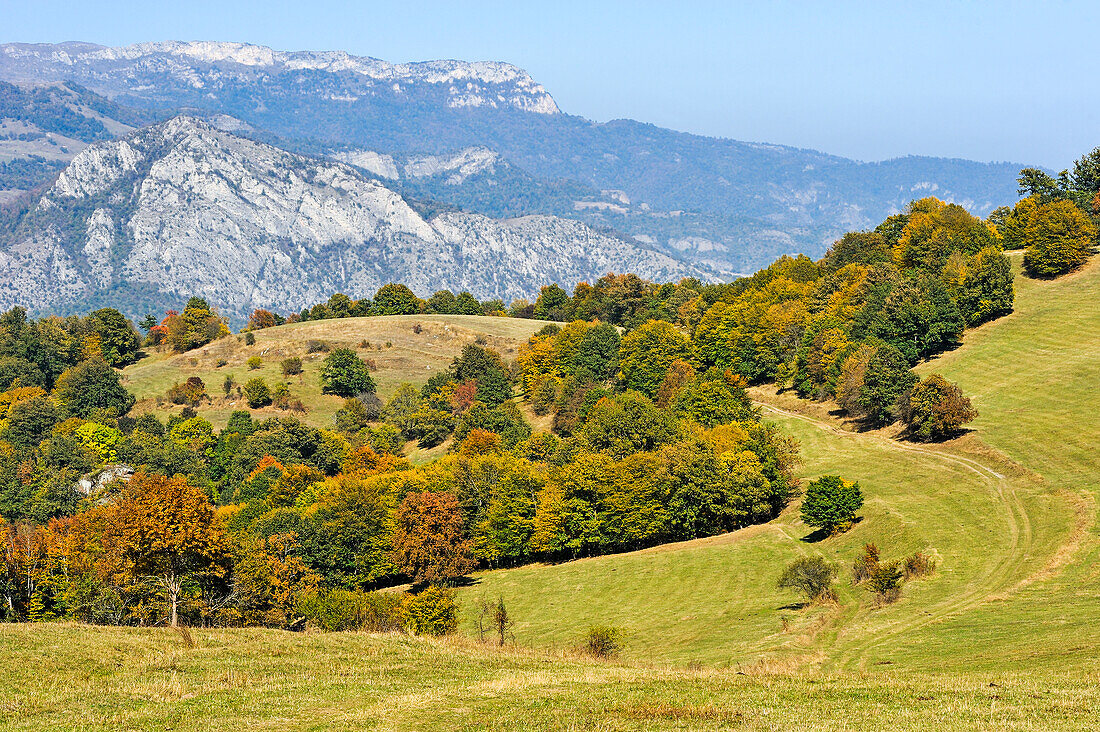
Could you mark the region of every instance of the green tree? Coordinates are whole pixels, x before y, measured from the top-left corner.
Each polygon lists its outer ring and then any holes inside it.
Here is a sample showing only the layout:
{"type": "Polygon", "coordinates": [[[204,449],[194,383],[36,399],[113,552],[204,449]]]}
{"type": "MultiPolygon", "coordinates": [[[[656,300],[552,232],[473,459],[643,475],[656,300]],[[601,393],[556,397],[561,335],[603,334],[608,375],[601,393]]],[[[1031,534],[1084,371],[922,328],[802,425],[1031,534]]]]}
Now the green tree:
{"type": "Polygon", "coordinates": [[[895,415],[898,399],[907,394],[914,384],[918,381],[918,377],[910,370],[908,362],[899,350],[887,344],[878,345],[868,361],[862,384],[858,391],[858,404],[863,415],[871,422],[877,424],[884,424],[892,420],[895,415]]]}
{"type": "Polygon", "coordinates": [[[321,369],[322,393],[346,397],[352,397],[364,393],[374,393],[375,384],[364,361],[351,349],[342,348],[333,350],[323,361],[321,369]]]}
{"type": "Polygon", "coordinates": [[[592,374],[597,381],[607,381],[613,378],[619,367],[618,359],[621,338],[618,329],[608,323],[600,323],[586,330],[577,347],[572,360],[572,368],[574,372],[584,370],[592,374]]]}
{"type": "Polygon", "coordinates": [[[913,434],[924,439],[943,439],[956,433],[963,425],[972,421],[979,415],[958,386],[949,382],[940,375],[932,374],[915,386],[910,393],[903,418],[913,434]]]}
{"type": "Polygon", "coordinates": [[[100,352],[105,361],[113,367],[121,367],[136,360],[140,344],[140,339],[133,325],[118,311],[112,308],[102,308],[91,313],[87,319],[88,328],[98,336],[100,352]]]}
{"type": "Polygon", "coordinates": [[[1023,236],[1029,245],[1024,256],[1024,269],[1031,277],[1055,277],[1077,268],[1087,260],[1096,241],[1097,231],[1090,219],[1077,207],[1069,201],[1061,200],[1041,205],[1029,220],[1023,236]]]}
{"type": "Polygon", "coordinates": [[[376,293],[373,300],[372,312],[377,315],[415,314],[420,312],[422,303],[408,287],[402,284],[390,283],[381,287],[376,293]]]}
{"type": "Polygon", "coordinates": [[[479,315],[483,315],[483,309],[481,303],[469,292],[463,291],[457,297],[454,304],[454,314],[479,315]]]}
{"type": "Polygon", "coordinates": [[[56,405],[45,397],[38,396],[19,401],[12,405],[8,412],[3,433],[4,440],[19,448],[30,450],[47,437],[60,418],[60,413],[56,405]]]}
{"type": "Polygon", "coordinates": [[[449,290],[441,290],[436,292],[426,301],[425,310],[430,313],[447,314],[453,314],[457,312],[456,307],[456,296],[449,290]]]}
{"type": "Polygon", "coordinates": [[[494,351],[483,348],[475,344],[466,344],[460,356],[452,363],[451,372],[456,382],[477,381],[477,399],[491,406],[498,405],[512,397],[512,389],[509,372],[499,354],[494,351]]]}
{"type": "Polygon", "coordinates": [[[650,320],[622,338],[619,354],[619,360],[623,383],[625,389],[634,389],[651,398],[655,395],[672,363],[678,359],[692,361],[692,347],[687,337],[669,322],[650,320]]]}
{"type": "Polygon", "coordinates": [[[855,518],[855,513],[863,504],[863,497],[858,483],[847,481],[835,475],[826,475],[810,483],[806,491],[800,513],[802,521],[808,525],[822,530],[827,534],[831,535],[850,527],[855,518]]]}
{"type": "Polygon", "coordinates": [[[566,319],[570,298],[567,292],[555,283],[542,287],[534,307],[534,319],[563,321],[566,319]]]}
{"type": "Polygon", "coordinates": [[[100,358],[92,358],[68,369],[58,378],[53,393],[53,398],[68,415],[83,418],[91,416],[96,410],[102,410],[116,417],[125,415],[135,403],[135,397],[122,386],[119,374],[100,358]]]}

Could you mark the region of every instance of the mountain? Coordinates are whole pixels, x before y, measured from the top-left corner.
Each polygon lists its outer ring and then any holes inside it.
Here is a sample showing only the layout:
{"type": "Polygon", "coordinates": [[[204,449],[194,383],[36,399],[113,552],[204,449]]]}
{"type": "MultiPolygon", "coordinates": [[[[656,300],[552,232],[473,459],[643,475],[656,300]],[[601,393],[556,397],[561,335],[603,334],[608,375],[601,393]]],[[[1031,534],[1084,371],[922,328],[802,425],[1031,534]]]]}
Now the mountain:
{"type": "Polygon", "coordinates": [[[567,286],[613,271],[629,271],[661,281],[708,273],[621,237],[599,232],[577,221],[536,215],[504,220],[452,210],[429,215],[386,186],[343,163],[303,156],[238,136],[195,117],[179,116],[113,141],[93,144],[79,154],[0,241],[0,308],[20,304],[39,311],[67,312],[109,301],[134,316],[194,294],[204,295],[237,320],[258,306],[293,312],[341,290],[354,297],[370,295],[385,282],[400,280],[424,296],[438,289],[469,290],[483,299],[534,297],[541,285],[555,281],[567,286]]]}
{"type": "Polygon", "coordinates": [[[125,108],[72,82],[26,87],[0,82],[0,205],[14,201],[25,191],[38,185],[64,167],[75,155],[94,142],[112,139],[150,121],[150,113],[125,108]]]}
{"type": "Polygon", "coordinates": [[[918,197],[933,195],[962,204],[980,216],[1016,198],[1015,178],[1021,165],[919,157],[868,164],[809,150],[685,134],[630,120],[597,123],[561,112],[549,93],[526,73],[508,64],[442,61],[397,65],[337,52],[284,52],[240,43],[170,42],[111,48],[82,43],[51,45],[0,45],[0,79],[39,83],[72,80],[123,104],[147,110],[186,108],[231,115],[286,141],[284,146],[303,152],[367,150],[390,156],[454,155],[469,148],[487,148],[533,181],[517,201],[508,185],[488,190],[492,173],[449,188],[422,181],[425,191],[484,213],[503,210],[570,216],[597,226],[610,226],[676,256],[692,256],[724,271],[749,272],[783,253],[800,252],[818,256],[842,232],[872,226],[918,197]],[[578,207],[561,206],[561,197],[574,184],[590,193],[578,207]],[[623,205],[625,212],[603,204],[623,205]]]}

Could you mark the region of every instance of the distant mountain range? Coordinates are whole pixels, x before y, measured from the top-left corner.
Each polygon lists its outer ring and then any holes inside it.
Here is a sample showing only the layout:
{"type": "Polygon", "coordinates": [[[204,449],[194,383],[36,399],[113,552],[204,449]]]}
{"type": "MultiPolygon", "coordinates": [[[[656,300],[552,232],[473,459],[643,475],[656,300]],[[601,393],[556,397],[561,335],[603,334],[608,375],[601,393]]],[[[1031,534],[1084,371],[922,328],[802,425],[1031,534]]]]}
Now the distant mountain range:
{"type": "Polygon", "coordinates": [[[56,181],[18,216],[0,246],[0,308],[22,305],[36,311],[67,312],[109,303],[133,315],[154,311],[194,294],[205,296],[238,322],[257,306],[291,313],[340,291],[355,297],[371,296],[385,282],[402,281],[424,296],[438,289],[469,290],[484,299],[534,297],[540,286],[552,282],[572,283],[611,271],[630,271],[660,281],[710,274],[628,239],[595,231],[581,222],[539,214],[503,220],[450,209],[427,218],[399,194],[345,163],[301,156],[235,135],[194,117],[179,116],[112,141],[91,145],[75,156],[56,181]]]}
{"type": "MultiPolygon", "coordinates": [[[[0,45],[0,79],[21,85],[0,87],[10,102],[0,107],[0,204],[36,205],[22,192],[45,182],[87,145],[184,111],[238,135],[302,155],[340,160],[398,193],[426,218],[463,212],[498,218],[547,215],[579,221],[608,241],[630,240],[641,251],[663,253],[685,271],[704,271],[727,277],[752,271],[786,252],[820,255],[841,232],[872,226],[913,199],[930,194],[960,203],[980,215],[1015,199],[1017,164],[911,157],[877,163],[862,163],[809,150],[688,135],[625,119],[600,124],[562,113],[549,93],[525,72],[509,64],[441,61],[397,65],[338,52],[282,52],[243,43],[168,42],[113,48],[84,43],[0,45]],[[60,123],[65,116],[90,120],[80,135],[60,123]],[[43,97],[39,105],[20,104],[18,95],[43,97]]],[[[526,284],[476,292],[481,297],[525,290],[526,284]]],[[[400,279],[417,280],[415,270],[400,279]]],[[[594,262],[605,253],[588,252],[594,262]]],[[[609,268],[627,270],[625,261],[609,268]]]]}

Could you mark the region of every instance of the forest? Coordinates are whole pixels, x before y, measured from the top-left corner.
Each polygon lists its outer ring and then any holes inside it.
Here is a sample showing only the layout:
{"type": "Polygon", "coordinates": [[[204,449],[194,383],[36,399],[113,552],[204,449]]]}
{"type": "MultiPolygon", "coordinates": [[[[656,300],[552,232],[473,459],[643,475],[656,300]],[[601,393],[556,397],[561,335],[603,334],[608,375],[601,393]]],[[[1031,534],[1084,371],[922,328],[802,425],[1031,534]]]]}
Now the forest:
{"type": "MultiPolygon", "coordinates": [[[[469,293],[440,292],[423,301],[404,285],[390,284],[362,301],[340,294],[296,314],[252,313],[244,336],[294,321],[432,312],[547,320],[510,363],[475,342],[423,386],[403,385],[385,403],[377,396],[369,365],[349,348],[327,352],[320,376],[324,391],[345,399],[330,428],[313,428],[290,416],[257,421],[248,410],[236,411],[221,431],[197,413],[206,385],[181,382],[176,395],[182,409],[167,420],[131,413],[135,400],[122,384],[118,369],[152,351],[186,352],[232,334],[213,306],[197,296],[181,311],[146,317],[137,328],[111,307],[80,317],[30,319],[19,307],[0,316],[0,617],[23,621],[71,618],[93,623],[404,629],[431,634],[453,630],[457,616],[449,588],[476,569],[617,552],[725,532],[772,519],[798,495],[798,444],[762,418],[745,391],[752,384],[774,383],[808,399],[828,400],[869,427],[901,421],[910,440],[948,440],[966,429],[977,413],[958,387],[935,373],[920,379],[912,367],[958,345],[964,331],[1013,311],[1012,264],[1004,250],[1024,249],[1023,268],[1032,277],[1057,277],[1078,267],[1093,253],[1100,202],[1100,149],[1058,178],[1030,169],[1020,172],[1021,200],[981,221],[956,204],[923,198],[872,230],[845,234],[820,261],[786,256],[754,275],[726,284],[648,282],[632,275],[611,274],[568,291],[549,283],[534,302],[480,302],[469,293]],[[448,446],[445,457],[415,466],[404,456],[409,443],[448,446]],[[526,412],[550,418],[551,430],[533,432],[526,412]]],[[[253,380],[244,386],[251,407],[293,398],[292,386],[253,380]]],[[[844,515],[829,526],[843,531],[844,515]]]]}

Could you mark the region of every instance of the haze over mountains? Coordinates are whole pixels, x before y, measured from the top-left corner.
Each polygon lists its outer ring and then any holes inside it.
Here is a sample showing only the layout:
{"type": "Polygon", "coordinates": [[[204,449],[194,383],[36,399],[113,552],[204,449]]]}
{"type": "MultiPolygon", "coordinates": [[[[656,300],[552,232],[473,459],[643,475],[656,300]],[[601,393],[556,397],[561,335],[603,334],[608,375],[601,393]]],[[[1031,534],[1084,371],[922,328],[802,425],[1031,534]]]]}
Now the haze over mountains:
{"type": "MultiPolygon", "coordinates": [[[[384,276],[422,287],[466,287],[482,298],[533,295],[529,288],[555,278],[568,287],[605,269],[636,270],[646,276],[693,274],[723,278],[752,271],[784,253],[819,255],[842,232],[871,226],[915,198],[930,195],[958,202],[980,216],[1015,198],[1017,165],[912,157],[866,164],[797,148],[701,137],[628,120],[600,124],[561,112],[548,91],[523,71],[506,63],[446,61],[397,64],[335,52],[282,52],[242,43],[168,42],[113,48],[84,43],[0,45],[0,78],[21,85],[1,90],[16,103],[0,107],[0,203],[46,181],[84,147],[181,111],[210,119],[220,130],[190,121],[193,153],[215,136],[221,151],[245,151],[245,142],[229,142],[228,131],[274,146],[261,148],[273,167],[258,177],[285,180],[296,165],[340,171],[363,190],[373,178],[412,211],[447,246],[458,246],[445,222],[462,215],[478,232],[486,257],[505,241],[524,255],[479,271],[465,259],[424,260],[392,248],[403,238],[374,240],[356,255],[366,274],[336,277],[301,263],[264,283],[297,282],[284,295],[247,293],[244,282],[226,283],[225,302],[234,310],[259,303],[295,309],[307,298],[336,288],[367,287],[384,276]],[[355,165],[361,174],[277,152],[275,148],[355,165]],[[552,216],[515,223],[470,217],[471,212],[494,218],[552,216]],[[44,98],[36,107],[17,99],[30,93],[44,98]]],[[[198,208],[150,208],[141,173],[132,170],[131,199],[108,185],[80,203],[53,190],[46,198],[81,223],[67,234],[35,234],[39,254],[30,255],[27,223],[8,223],[1,244],[8,273],[28,272],[22,281],[41,283],[50,297],[35,302],[45,308],[74,307],[108,289],[141,284],[152,292],[167,286],[167,275],[137,278],[130,260],[139,237],[151,238],[153,229],[180,237],[190,232],[180,222],[203,220],[198,208]],[[111,274],[84,258],[92,212],[102,209],[116,228],[109,255],[111,274]],[[44,263],[63,250],[82,274],[72,281],[57,274],[70,265],[44,263]]],[[[291,220],[298,191],[283,190],[285,210],[274,212],[271,201],[241,197],[222,211],[221,225],[176,251],[256,246],[257,236],[277,238],[289,231],[269,222],[291,220]]],[[[327,233],[303,235],[322,249],[353,240],[351,218],[339,223],[311,221],[327,233]]],[[[169,268],[175,292],[204,291],[216,286],[188,268],[169,268]]],[[[85,165],[73,179],[106,174],[105,169],[85,165]]],[[[148,148],[141,159],[152,168],[160,153],[148,148]]],[[[241,162],[231,155],[218,159],[235,171],[241,162]]],[[[390,224],[362,231],[371,238],[390,224]]],[[[39,210],[44,203],[30,200],[23,207],[39,210]]]]}

